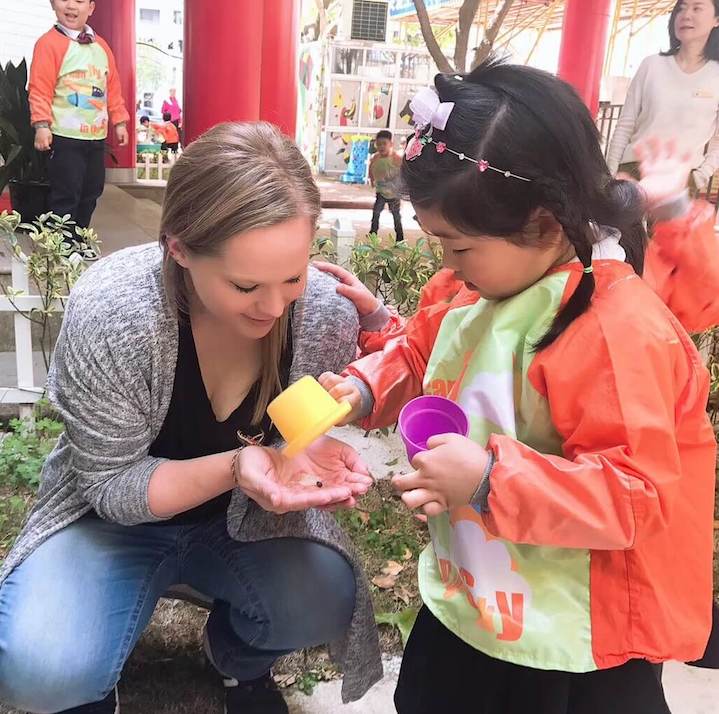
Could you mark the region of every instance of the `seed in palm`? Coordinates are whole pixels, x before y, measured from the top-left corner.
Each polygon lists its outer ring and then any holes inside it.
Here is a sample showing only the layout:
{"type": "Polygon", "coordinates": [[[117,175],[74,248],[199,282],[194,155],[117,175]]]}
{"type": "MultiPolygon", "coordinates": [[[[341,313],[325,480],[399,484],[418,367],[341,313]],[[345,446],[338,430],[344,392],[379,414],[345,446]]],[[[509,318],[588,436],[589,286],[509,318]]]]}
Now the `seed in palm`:
{"type": "Polygon", "coordinates": [[[305,487],[312,487],[321,488],[324,486],[323,481],[319,480],[316,475],[309,474],[305,474],[298,480],[299,484],[305,487]]]}

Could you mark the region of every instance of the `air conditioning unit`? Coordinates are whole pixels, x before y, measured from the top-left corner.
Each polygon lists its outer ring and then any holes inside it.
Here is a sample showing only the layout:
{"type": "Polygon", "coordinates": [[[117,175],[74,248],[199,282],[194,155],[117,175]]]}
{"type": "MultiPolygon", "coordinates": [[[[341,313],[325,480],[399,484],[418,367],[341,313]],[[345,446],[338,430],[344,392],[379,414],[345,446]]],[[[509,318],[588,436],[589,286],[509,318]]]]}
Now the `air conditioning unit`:
{"type": "Polygon", "coordinates": [[[354,0],[353,4],[350,36],[351,40],[359,40],[375,42],[385,42],[387,32],[388,2],[382,2],[375,0],[354,0]]]}

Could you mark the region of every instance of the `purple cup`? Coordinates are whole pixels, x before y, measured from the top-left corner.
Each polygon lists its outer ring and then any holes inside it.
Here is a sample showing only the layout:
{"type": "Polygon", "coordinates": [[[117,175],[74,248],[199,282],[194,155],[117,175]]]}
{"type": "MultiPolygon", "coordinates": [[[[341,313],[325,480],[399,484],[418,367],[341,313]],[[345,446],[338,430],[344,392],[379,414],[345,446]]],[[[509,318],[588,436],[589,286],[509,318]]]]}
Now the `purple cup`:
{"type": "Polygon", "coordinates": [[[398,422],[400,434],[404,442],[410,463],[416,454],[427,449],[427,441],[433,436],[441,434],[454,433],[464,436],[468,436],[469,430],[469,424],[467,416],[463,409],[456,403],[446,398],[437,396],[422,396],[414,399],[405,405],[400,413],[398,422]]]}

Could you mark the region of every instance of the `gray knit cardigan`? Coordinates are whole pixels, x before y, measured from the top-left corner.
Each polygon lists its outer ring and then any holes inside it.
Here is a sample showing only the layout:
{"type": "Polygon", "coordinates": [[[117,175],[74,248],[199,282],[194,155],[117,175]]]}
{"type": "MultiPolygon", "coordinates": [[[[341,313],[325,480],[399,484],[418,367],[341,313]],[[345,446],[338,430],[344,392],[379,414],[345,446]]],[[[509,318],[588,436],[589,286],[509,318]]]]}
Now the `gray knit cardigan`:
{"type": "MultiPolygon", "coordinates": [[[[154,244],[121,250],[92,266],[76,284],[69,299],[48,380],[49,398],[62,417],[66,430],[44,465],[37,503],[0,572],[0,582],[47,538],[93,509],[106,520],[128,526],[157,520],[148,507],[148,483],[153,472],[165,460],[147,455],[161,428],[171,402],[178,347],[178,324],[163,287],[161,250],[154,244]]],[[[307,538],[333,546],[352,562],[356,578],[356,604],[350,627],[342,641],[330,644],[333,657],[344,671],[343,702],[359,699],[383,674],[368,584],[349,541],[331,514],[314,510],[278,516],[264,511],[236,488],[228,512],[228,533],[242,542],[281,537],[307,538]]],[[[353,304],[336,294],[334,279],[310,267],[307,289],[293,307],[293,357],[290,380],[327,371],[339,372],[354,358],[359,325],[353,304]]]]}

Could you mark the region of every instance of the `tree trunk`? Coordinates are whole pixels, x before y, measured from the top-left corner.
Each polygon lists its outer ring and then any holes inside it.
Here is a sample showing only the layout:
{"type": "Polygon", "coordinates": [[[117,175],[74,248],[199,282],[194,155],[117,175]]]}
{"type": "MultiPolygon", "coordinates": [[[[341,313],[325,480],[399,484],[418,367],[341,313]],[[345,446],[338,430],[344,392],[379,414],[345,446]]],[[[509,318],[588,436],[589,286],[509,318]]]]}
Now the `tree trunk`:
{"type": "Polygon", "coordinates": [[[492,51],[494,43],[501,27],[515,0],[502,0],[501,4],[498,5],[488,27],[485,28],[484,37],[475,51],[474,59],[472,65],[472,70],[486,59],[492,51]]]}
{"type": "Polygon", "coordinates": [[[459,10],[458,23],[456,34],[456,38],[454,58],[455,68],[457,72],[465,72],[467,65],[467,59],[469,39],[472,26],[480,4],[480,0],[465,0],[459,10]]]}
{"type": "Polygon", "coordinates": [[[455,71],[443,53],[434,35],[429,17],[424,0],[413,0],[416,10],[421,30],[426,46],[432,57],[440,72],[445,73],[451,73],[455,71]]]}

